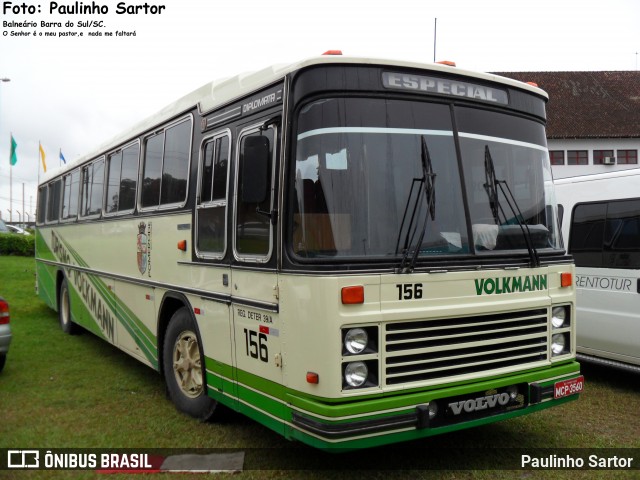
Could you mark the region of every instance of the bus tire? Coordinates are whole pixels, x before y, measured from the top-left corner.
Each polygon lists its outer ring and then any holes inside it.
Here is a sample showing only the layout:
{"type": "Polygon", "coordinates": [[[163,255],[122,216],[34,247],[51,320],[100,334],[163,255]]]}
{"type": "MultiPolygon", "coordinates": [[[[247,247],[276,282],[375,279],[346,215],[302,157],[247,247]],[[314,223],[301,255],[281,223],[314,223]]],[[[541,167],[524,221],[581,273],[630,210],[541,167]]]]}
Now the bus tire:
{"type": "Polygon", "coordinates": [[[79,326],[72,321],[70,298],[68,284],[65,277],[62,281],[59,292],[59,301],[58,316],[60,325],[63,332],[70,335],[74,335],[79,333],[79,326]]]}
{"type": "Polygon", "coordinates": [[[202,421],[207,421],[212,418],[218,406],[217,402],[208,396],[204,373],[204,357],[197,327],[187,307],[182,307],[173,314],[168,326],[163,347],[163,369],[168,393],[170,398],[178,410],[184,413],[202,421]]]}

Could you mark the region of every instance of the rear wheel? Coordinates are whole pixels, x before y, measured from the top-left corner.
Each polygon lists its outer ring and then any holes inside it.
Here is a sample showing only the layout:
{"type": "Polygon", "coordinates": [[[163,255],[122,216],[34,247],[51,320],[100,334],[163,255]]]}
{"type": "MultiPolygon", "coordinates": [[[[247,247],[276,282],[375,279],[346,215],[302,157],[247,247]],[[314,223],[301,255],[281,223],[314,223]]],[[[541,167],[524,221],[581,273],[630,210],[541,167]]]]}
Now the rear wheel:
{"type": "Polygon", "coordinates": [[[165,379],[169,396],[178,410],[203,421],[207,421],[212,418],[217,408],[217,402],[208,396],[204,373],[204,357],[196,324],[187,308],[183,307],[176,311],[172,317],[166,332],[163,350],[163,364],[165,379]]]}
{"type": "Polygon", "coordinates": [[[79,326],[73,322],[71,318],[71,309],[68,284],[66,278],[61,283],[59,294],[59,306],[58,313],[59,321],[62,331],[65,333],[73,335],[79,333],[79,326]]]}

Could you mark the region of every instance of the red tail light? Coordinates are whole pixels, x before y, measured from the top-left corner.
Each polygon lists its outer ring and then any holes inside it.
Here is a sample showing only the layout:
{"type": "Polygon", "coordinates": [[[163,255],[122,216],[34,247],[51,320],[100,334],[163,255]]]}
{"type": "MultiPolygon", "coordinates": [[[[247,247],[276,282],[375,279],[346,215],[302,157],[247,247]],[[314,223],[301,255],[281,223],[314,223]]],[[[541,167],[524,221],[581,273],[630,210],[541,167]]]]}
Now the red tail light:
{"type": "Polygon", "coordinates": [[[9,310],[9,306],[7,302],[3,300],[0,300],[0,324],[9,324],[10,320],[9,310]]]}

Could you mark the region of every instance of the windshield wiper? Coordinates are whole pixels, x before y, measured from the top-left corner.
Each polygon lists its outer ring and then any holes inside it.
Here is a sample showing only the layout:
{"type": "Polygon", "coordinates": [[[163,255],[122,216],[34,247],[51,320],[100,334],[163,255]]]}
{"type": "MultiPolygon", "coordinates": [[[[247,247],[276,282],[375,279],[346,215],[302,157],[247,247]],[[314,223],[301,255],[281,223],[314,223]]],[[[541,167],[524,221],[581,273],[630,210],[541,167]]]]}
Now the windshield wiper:
{"type": "Polygon", "coordinates": [[[401,236],[415,185],[418,183],[419,185],[406,234],[403,247],[403,256],[399,267],[395,273],[409,273],[413,271],[420,251],[420,247],[424,239],[429,217],[433,220],[435,219],[435,179],[436,175],[433,171],[432,163],[425,136],[421,136],[421,151],[422,177],[413,179],[399,231],[396,252],[398,251],[401,236]],[[419,238],[413,249],[413,253],[409,263],[408,261],[411,250],[418,227],[417,220],[414,228],[413,224],[423,192],[424,192],[426,203],[426,212],[419,238]]]}
{"type": "Polygon", "coordinates": [[[529,255],[532,269],[540,266],[540,260],[536,249],[533,242],[531,233],[514,196],[505,180],[498,180],[496,177],[495,169],[489,146],[485,144],[485,157],[484,161],[485,175],[486,182],[484,186],[488,196],[491,210],[497,225],[501,225],[500,212],[505,219],[504,223],[506,224],[508,219],[499,200],[498,191],[501,191],[522,232],[529,255]]]}

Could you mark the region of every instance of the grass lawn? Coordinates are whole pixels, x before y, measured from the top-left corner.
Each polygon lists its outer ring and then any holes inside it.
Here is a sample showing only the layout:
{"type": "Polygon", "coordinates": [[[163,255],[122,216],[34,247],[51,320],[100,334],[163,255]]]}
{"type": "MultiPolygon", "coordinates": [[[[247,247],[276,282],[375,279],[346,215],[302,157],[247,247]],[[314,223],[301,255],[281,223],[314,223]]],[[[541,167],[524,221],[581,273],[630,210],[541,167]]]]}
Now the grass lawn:
{"type": "MultiPolygon", "coordinates": [[[[500,461],[519,449],[534,456],[565,455],[564,448],[576,449],[574,455],[600,454],[607,456],[621,453],[610,449],[634,448],[637,458],[633,465],[640,469],[640,376],[587,365],[583,367],[587,389],[578,401],[512,420],[401,445],[345,454],[327,454],[287,440],[247,418],[230,412],[220,423],[200,423],[177,412],[165,395],[164,383],[157,373],[89,333],[73,336],[63,334],[58,326],[56,313],[47,308],[34,294],[35,264],[32,258],[0,256],[0,292],[10,304],[13,340],[4,371],[0,375],[0,448],[176,448],[192,450],[203,448],[228,448],[245,452],[245,471],[232,478],[422,478],[479,479],[524,478],[639,478],[640,471],[516,471],[488,470],[500,466],[500,461]],[[431,458],[442,470],[411,470],[415,458],[431,458]],[[473,471],[459,470],[470,458],[471,464],[488,469],[473,471]]],[[[93,472],[18,472],[0,471],[0,478],[106,478],[93,472]]],[[[200,478],[192,475],[172,475],[168,478],[200,478]]],[[[148,475],[132,475],[136,480],[148,475]]]]}

